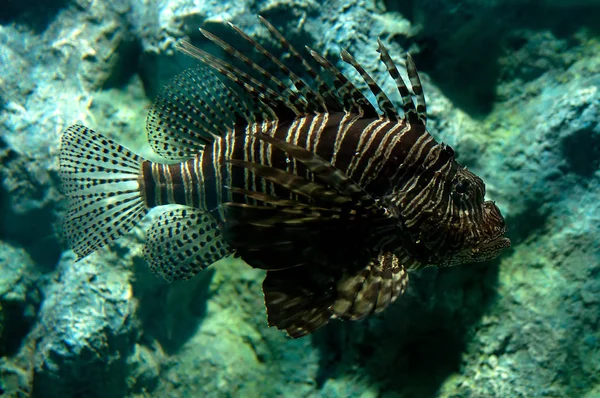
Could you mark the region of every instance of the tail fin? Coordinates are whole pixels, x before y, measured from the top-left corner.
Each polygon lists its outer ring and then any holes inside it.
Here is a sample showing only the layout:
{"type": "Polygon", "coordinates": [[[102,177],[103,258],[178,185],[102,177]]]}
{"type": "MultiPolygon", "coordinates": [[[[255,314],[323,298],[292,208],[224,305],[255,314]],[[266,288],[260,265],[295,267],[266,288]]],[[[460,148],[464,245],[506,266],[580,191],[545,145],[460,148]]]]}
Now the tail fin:
{"type": "Polygon", "coordinates": [[[147,212],[141,194],[139,183],[142,163],[144,159],[109,139],[81,125],[74,125],[67,129],[62,137],[60,155],[60,173],[63,191],[68,201],[68,208],[63,223],[63,232],[69,246],[77,255],[79,260],[130,231],[147,212]]]}

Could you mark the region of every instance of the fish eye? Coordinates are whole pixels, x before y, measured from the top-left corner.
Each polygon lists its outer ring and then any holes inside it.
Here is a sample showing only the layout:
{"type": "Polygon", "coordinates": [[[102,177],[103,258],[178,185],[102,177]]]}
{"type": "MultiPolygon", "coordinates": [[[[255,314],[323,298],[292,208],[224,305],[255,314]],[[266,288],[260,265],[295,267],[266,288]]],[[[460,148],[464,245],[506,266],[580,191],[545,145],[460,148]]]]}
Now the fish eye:
{"type": "Polygon", "coordinates": [[[454,189],[457,194],[463,195],[467,193],[468,191],[469,185],[467,181],[465,180],[461,180],[456,184],[454,189]]]}

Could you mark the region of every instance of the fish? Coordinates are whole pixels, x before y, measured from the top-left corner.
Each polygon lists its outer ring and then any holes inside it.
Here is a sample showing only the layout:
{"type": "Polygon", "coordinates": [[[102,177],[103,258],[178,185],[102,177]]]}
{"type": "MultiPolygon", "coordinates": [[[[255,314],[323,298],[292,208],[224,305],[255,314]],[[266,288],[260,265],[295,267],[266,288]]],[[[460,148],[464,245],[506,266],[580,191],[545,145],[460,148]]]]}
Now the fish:
{"type": "Polygon", "coordinates": [[[146,126],[149,144],[166,161],[152,162],[88,127],[74,124],[62,134],[59,158],[60,176],[68,207],[62,225],[66,242],[80,260],[128,233],[151,209],[171,204],[148,229],[143,253],[151,271],[168,282],[187,280],[224,257],[237,256],[253,267],[266,271],[262,285],[268,324],[286,332],[292,339],[308,335],[335,319],[358,321],[386,310],[407,289],[409,272],[431,266],[443,267],[492,260],[510,245],[506,223],[496,203],[486,199],[483,179],[458,163],[453,148],[436,140],[428,130],[425,95],[414,60],[408,53],[404,62],[409,86],[381,40],[376,41],[379,57],[398,90],[401,106],[397,108],[368,72],[345,48],[340,51],[341,61],[349,64],[363,80],[374,101],[322,54],[308,47],[304,56],[269,22],[259,15],[259,20],[286,57],[278,58],[234,24],[228,23],[244,46],[242,51],[202,28],[200,32],[223,51],[221,59],[183,39],[177,45],[179,50],[200,62],[179,74],[166,84],[149,111],[146,126]]]}

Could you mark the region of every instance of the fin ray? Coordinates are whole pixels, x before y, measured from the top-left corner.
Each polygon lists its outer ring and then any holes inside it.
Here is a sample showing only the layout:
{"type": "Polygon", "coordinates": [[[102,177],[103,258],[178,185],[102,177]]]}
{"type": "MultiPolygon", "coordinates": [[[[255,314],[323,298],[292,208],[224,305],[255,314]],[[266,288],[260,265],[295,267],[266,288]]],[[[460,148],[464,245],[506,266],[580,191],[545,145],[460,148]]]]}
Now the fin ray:
{"type": "Polygon", "coordinates": [[[365,96],[347,79],[345,75],[340,72],[332,63],[319,53],[307,47],[307,49],[315,60],[320,64],[322,68],[330,72],[333,76],[334,85],[341,97],[344,111],[351,113],[362,113],[366,117],[377,117],[379,116],[375,109],[365,96]]]}
{"type": "MultiPolygon", "coordinates": [[[[211,33],[203,29],[200,29],[201,33],[208,39],[242,62],[252,70],[256,71],[258,73],[267,81],[275,85],[282,101],[298,116],[306,113],[307,104],[305,100],[296,93],[292,92],[285,84],[262,67],[251,60],[241,52],[237,50],[230,45],[211,33]]],[[[263,55],[270,54],[263,49],[264,51],[263,55]]],[[[271,57],[267,57],[267,59],[271,59],[275,57],[271,57]]],[[[249,44],[254,44],[251,40],[249,44]]]]}
{"type": "MultiPolygon", "coordinates": [[[[316,98],[319,104],[325,105],[325,111],[331,112],[342,111],[343,108],[338,98],[315,70],[284,36],[269,22],[261,16],[258,16],[260,21],[275,38],[279,41],[280,45],[290,53],[303,67],[306,72],[317,84],[317,93],[316,98]]],[[[308,97],[305,93],[305,97],[309,100],[309,105],[311,102],[309,96],[312,96],[312,90],[308,87],[309,92],[308,97]]],[[[295,83],[298,90],[302,92],[302,89],[295,83]]],[[[299,83],[302,85],[305,82],[300,79],[299,83]]],[[[291,76],[294,81],[296,80],[291,76]]]]}
{"type": "Polygon", "coordinates": [[[379,106],[385,117],[391,120],[398,120],[398,115],[394,106],[387,96],[373,79],[355,59],[352,55],[345,50],[341,50],[341,59],[351,65],[361,76],[375,97],[379,106]]]}
{"type": "Polygon", "coordinates": [[[232,253],[222,236],[215,219],[207,213],[192,208],[179,208],[160,215],[147,234],[147,240],[144,249],[144,254],[152,272],[169,282],[189,279],[215,262],[232,253]]]}
{"type": "Polygon", "coordinates": [[[60,163],[60,175],[62,182],[62,189],[67,198],[67,212],[63,220],[62,228],[69,247],[77,254],[78,260],[127,233],[147,212],[142,199],[138,181],[142,163],[144,159],[111,140],[81,125],[74,125],[67,129],[61,138],[60,163]]]}
{"type": "Polygon", "coordinates": [[[181,73],[171,80],[163,89],[155,101],[147,116],[146,128],[150,145],[160,155],[171,160],[180,160],[189,158],[194,156],[226,130],[233,127],[235,121],[236,109],[230,102],[234,102],[239,108],[239,101],[234,92],[223,84],[205,65],[189,69],[181,73]]]}
{"type": "Polygon", "coordinates": [[[184,40],[179,43],[179,49],[183,52],[198,60],[212,68],[238,85],[254,102],[261,117],[274,119],[285,118],[292,119],[297,115],[288,106],[286,99],[276,92],[247,73],[193,45],[189,42],[184,40]]]}
{"type": "Polygon", "coordinates": [[[332,305],[331,310],[338,318],[350,320],[359,320],[371,315],[382,311],[394,301],[405,291],[408,283],[408,274],[404,266],[394,254],[388,252],[379,254],[368,262],[366,266],[352,273],[347,273],[337,282],[336,287],[338,293],[335,301],[332,305]]]}
{"type": "Polygon", "coordinates": [[[313,332],[328,323],[332,315],[328,309],[333,301],[332,290],[333,280],[318,271],[318,267],[310,266],[304,266],[280,271],[268,271],[263,284],[263,290],[269,326],[275,326],[281,330],[285,330],[290,337],[299,338],[313,332]]]}
{"type": "Polygon", "coordinates": [[[418,120],[418,116],[416,112],[416,108],[410,92],[392,59],[382,41],[378,38],[378,51],[380,54],[380,59],[385,65],[389,74],[395,82],[402,101],[404,116],[406,119],[413,122],[418,120]]]}
{"type": "Polygon", "coordinates": [[[416,105],[416,110],[418,117],[423,125],[426,125],[427,119],[427,114],[426,103],[422,86],[418,72],[414,61],[411,55],[407,53],[407,59],[406,63],[407,73],[408,74],[412,89],[416,97],[417,107],[416,105]]]}

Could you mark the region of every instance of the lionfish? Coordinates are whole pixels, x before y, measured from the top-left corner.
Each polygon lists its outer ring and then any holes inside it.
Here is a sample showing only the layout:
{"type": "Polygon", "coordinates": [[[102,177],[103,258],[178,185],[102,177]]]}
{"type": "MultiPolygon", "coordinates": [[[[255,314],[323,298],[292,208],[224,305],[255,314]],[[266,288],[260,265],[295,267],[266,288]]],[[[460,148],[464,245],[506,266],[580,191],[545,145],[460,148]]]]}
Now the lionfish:
{"type": "Polygon", "coordinates": [[[146,129],[152,149],[171,162],[157,163],[146,160],[115,142],[83,126],[75,124],[63,133],[59,169],[69,206],[62,226],[67,242],[80,259],[129,232],[151,208],[171,204],[180,205],[160,215],[147,234],[144,254],[152,271],[168,281],[186,280],[225,256],[237,255],[251,266],[266,270],[263,289],[269,325],[286,331],[293,338],[304,336],[327,324],[330,319],[358,320],[383,311],[406,290],[409,271],[432,265],[443,267],[492,259],[510,244],[504,219],[495,203],[484,200],[486,186],[479,177],[456,162],[452,147],[436,141],[426,129],[427,116],[425,98],[414,61],[407,54],[406,71],[412,90],[408,88],[384,45],[378,40],[378,55],[398,89],[402,105],[400,112],[367,71],[344,49],[340,58],[357,70],[376,100],[375,107],[359,89],[324,56],[306,46],[320,73],[267,20],[258,17],[282,50],[287,52],[300,75],[233,24],[228,24],[261,60],[257,62],[213,34],[201,29],[202,35],[225,51],[235,62],[228,62],[182,40],[177,47],[202,63],[185,71],[166,85],[149,112],[146,129]]]}

